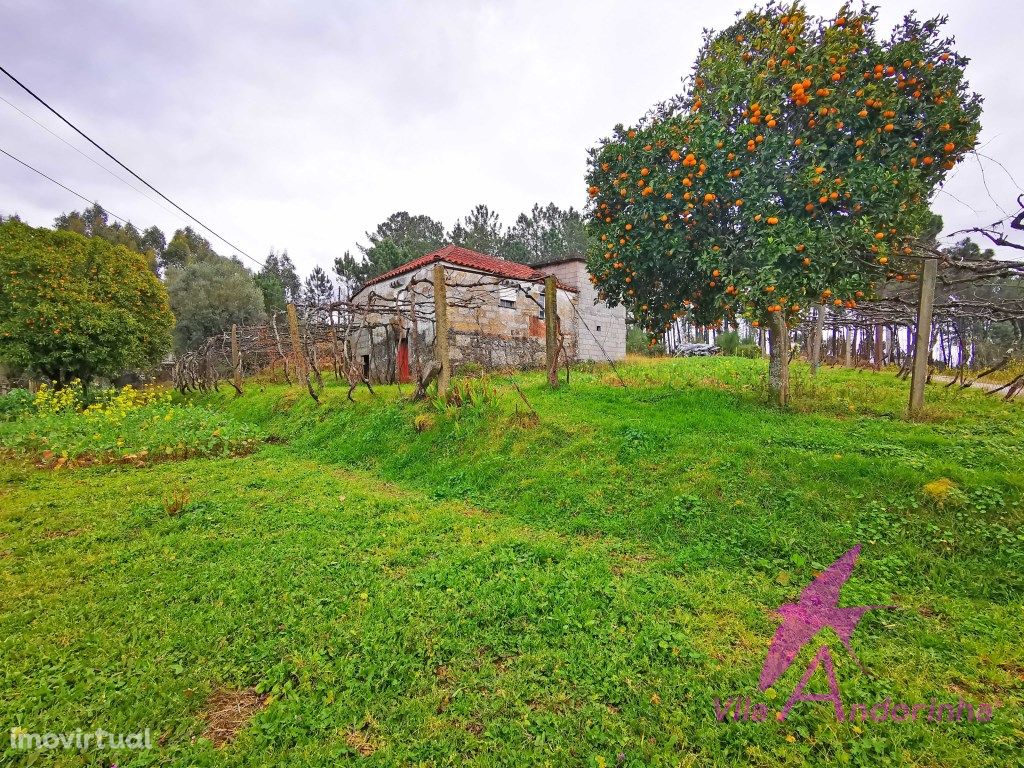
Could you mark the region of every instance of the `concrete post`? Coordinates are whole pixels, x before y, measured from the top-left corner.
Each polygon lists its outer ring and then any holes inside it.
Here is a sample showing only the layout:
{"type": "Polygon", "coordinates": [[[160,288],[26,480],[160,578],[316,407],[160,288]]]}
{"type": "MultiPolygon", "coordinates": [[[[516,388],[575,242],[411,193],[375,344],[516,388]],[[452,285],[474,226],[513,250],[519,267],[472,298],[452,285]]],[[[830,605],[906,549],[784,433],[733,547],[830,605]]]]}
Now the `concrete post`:
{"type": "Polygon", "coordinates": [[[923,409],[925,384],[927,380],[931,338],[931,328],[937,270],[937,261],[933,258],[925,258],[921,275],[917,323],[914,335],[914,345],[909,412],[912,418],[918,416],[923,409]]]}
{"type": "Polygon", "coordinates": [[[545,313],[546,339],[546,363],[549,385],[553,388],[557,388],[559,384],[557,367],[558,363],[558,349],[557,326],[558,322],[557,307],[557,285],[555,276],[547,276],[545,280],[545,313]]]}
{"type": "Polygon", "coordinates": [[[447,394],[451,379],[451,370],[449,340],[449,323],[448,319],[445,277],[445,267],[440,264],[435,264],[433,268],[433,277],[435,312],[435,330],[434,351],[435,361],[441,365],[441,369],[437,376],[437,387],[438,395],[443,397],[447,394]]]}

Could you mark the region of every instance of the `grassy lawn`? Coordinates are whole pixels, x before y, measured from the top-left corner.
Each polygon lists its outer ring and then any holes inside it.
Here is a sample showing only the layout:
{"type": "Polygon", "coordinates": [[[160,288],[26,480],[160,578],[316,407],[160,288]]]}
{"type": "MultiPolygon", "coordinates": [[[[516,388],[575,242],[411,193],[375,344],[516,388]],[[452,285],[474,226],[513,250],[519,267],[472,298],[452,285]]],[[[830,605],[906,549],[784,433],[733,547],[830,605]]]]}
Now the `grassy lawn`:
{"type": "MultiPolygon", "coordinates": [[[[825,369],[817,382],[796,366],[793,409],[782,413],[763,404],[763,362],[726,358],[648,361],[572,372],[570,385],[550,392],[535,373],[516,379],[537,420],[506,378],[459,382],[474,401],[460,408],[406,403],[396,388],[359,392],[354,405],[330,382],[318,406],[300,389],[250,382],[242,399],[223,392],[173,404],[185,432],[176,443],[160,431],[111,426],[90,455],[90,432],[29,418],[0,424],[0,629],[0,724],[37,733],[96,729],[128,733],[151,728],[156,748],[139,752],[0,752],[2,764],[81,765],[282,765],[816,766],[820,765],[1003,766],[1020,764],[1024,741],[1024,407],[972,392],[929,387],[927,421],[903,421],[907,384],[887,374],[825,369]],[[830,644],[846,702],[974,702],[997,704],[991,723],[838,723],[829,703],[798,703],[785,721],[719,723],[713,701],[743,695],[779,710],[820,644],[830,644]],[[760,694],[756,686],[782,602],[793,602],[818,571],[858,543],[864,547],[840,605],[892,604],[896,610],[867,612],[852,638],[862,672],[829,629],[805,649],[774,687],[760,694]],[[252,719],[223,747],[204,736],[216,692],[251,689],[262,698],[252,719]],[[68,463],[55,470],[52,443],[66,433],[68,463]],[[233,456],[215,428],[246,447],[233,456]]],[[[824,692],[820,671],[810,687],[824,692]]]]}

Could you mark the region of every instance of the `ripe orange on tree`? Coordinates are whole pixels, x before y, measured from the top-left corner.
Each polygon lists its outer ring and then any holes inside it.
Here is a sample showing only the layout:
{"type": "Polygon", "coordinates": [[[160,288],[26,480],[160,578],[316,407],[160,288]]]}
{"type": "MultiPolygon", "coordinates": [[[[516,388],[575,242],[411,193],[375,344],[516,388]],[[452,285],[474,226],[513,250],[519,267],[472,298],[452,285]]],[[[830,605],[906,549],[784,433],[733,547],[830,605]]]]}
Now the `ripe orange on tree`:
{"type": "Polygon", "coordinates": [[[783,12],[775,5],[745,14],[722,33],[708,33],[685,94],[666,102],[632,128],[620,128],[593,150],[586,184],[599,189],[589,206],[603,215],[587,225],[593,233],[617,236],[627,221],[645,235],[622,246],[620,258],[631,265],[630,284],[596,252],[589,265],[601,292],[612,302],[626,303],[646,330],[654,333],[679,316],[701,326],[736,322],[741,318],[763,325],[769,320],[768,307],[785,306],[786,312],[774,311],[768,324],[777,360],[790,324],[810,304],[834,296],[842,303],[886,278],[887,271],[906,272],[902,264],[882,265],[878,258],[904,262],[903,247],[920,233],[930,216],[926,202],[951,168],[974,148],[979,130],[980,99],[970,91],[964,77],[965,57],[951,54],[941,26],[907,17],[893,36],[877,34],[874,10],[843,11],[844,23],[813,19],[799,3],[783,12]],[[694,191],[672,199],[615,183],[621,173],[661,191],[681,185],[694,191]],[[729,275],[731,289],[746,298],[741,305],[721,301],[727,289],[711,276],[714,269],[729,275]],[[812,271],[807,259],[791,257],[799,244],[812,253],[839,253],[836,259],[818,260],[812,271]],[[915,97],[908,81],[927,71],[927,92],[941,99],[915,97]],[[753,212],[746,199],[772,205],[771,216],[753,212]],[[666,214],[681,226],[668,230],[650,225],[666,214]],[[918,62],[897,72],[889,62],[918,62]],[[787,129],[757,132],[774,121],[787,129]],[[665,152],[645,152],[646,146],[665,148],[665,152]],[[786,296],[790,301],[775,302],[772,295],[786,296]]]}

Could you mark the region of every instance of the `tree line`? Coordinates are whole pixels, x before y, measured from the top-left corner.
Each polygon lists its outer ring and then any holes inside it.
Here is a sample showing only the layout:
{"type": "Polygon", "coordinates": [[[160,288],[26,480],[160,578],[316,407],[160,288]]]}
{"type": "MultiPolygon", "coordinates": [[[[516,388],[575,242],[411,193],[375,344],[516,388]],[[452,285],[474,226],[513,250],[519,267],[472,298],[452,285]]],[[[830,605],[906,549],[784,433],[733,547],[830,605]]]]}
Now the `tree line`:
{"type": "Polygon", "coordinates": [[[348,250],[334,261],[334,271],[344,292],[350,294],[368,280],[447,244],[452,244],[524,264],[536,264],[576,256],[586,256],[587,238],[582,214],[572,207],[563,209],[551,202],[544,206],[535,204],[529,212],[520,214],[510,226],[503,226],[499,214],[484,204],[479,204],[449,229],[441,222],[424,215],[413,215],[403,211],[392,214],[373,231],[365,233],[369,244],[358,246],[358,256],[348,250]]]}
{"type": "Polygon", "coordinates": [[[171,310],[175,316],[174,345],[177,350],[189,349],[234,324],[255,323],[292,302],[303,305],[320,305],[350,295],[367,280],[450,243],[522,263],[535,263],[586,253],[583,218],[574,208],[563,210],[552,203],[545,206],[534,205],[531,211],[520,215],[511,227],[504,227],[498,214],[482,203],[447,230],[441,222],[424,215],[395,212],[365,235],[369,244],[357,246],[357,256],[348,251],[334,260],[333,277],[319,264],[303,277],[286,251],[270,250],[261,269],[252,273],[237,257],[219,256],[208,240],[188,226],[178,230],[168,239],[156,225],[141,231],[132,224],[111,223],[105,210],[100,205],[58,216],[53,227],[121,245],[143,256],[152,272],[162,278],[167,288],[171,310]]]}

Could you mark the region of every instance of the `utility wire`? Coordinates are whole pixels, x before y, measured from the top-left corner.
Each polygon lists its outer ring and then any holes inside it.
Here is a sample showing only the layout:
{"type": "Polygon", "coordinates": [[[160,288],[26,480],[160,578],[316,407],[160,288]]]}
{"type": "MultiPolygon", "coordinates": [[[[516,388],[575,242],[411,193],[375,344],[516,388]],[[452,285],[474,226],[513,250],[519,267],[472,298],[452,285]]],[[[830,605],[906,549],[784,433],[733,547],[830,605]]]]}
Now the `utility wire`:
{"type": "Polygon", "coordinates": [[[104,208],[98,204],[76,191],[70,188],[22,160],[16,157],[0,147],[0,153],[6,156],[32,171],[91,205],[94,204],[106,213],[127,225],[128,221],[109,210],[104,208]]]}
{"type": "Polygon", "coordinates": [[[185,221],[180,215],[149,195],[144,191],[111,170],[107,167],[55,132],[46,125],[35,118],[1,95],[0,100],[50,134],[92,163],[103,170],[111,176],[124,184],[179,220],[185,221]]]}
{"type": "Polygon", "coordinates": [[[176,203],[105,149],[71,122],[2,66],[0,66],[0,71],[77,133],[119,166],[130,174],[201,227],[251,261],[263,267],[266,265],[254,258],[209,227],[176,203]]]}

